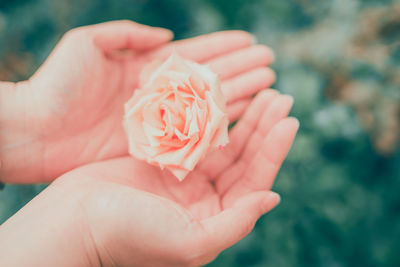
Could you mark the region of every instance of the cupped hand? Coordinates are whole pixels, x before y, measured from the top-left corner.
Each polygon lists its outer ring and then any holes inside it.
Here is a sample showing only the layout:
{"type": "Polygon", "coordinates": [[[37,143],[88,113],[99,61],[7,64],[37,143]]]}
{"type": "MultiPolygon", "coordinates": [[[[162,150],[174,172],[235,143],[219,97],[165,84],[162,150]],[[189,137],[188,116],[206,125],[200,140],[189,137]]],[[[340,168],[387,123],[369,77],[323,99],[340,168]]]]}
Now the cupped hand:
{"type": "MultiPolygon", "coordinates": [[[[38,259],[34,253],[52,255],[39,260],[41,265],[64,264],[68,266],[80,266],[86,262],[96,266],[197,266],[205,264],[213,259],[223,250],[237,242],[250,232],[258,218],[279,203],[279,196],[269,191],[280,167],[292,143],[298,128],[298,120],[287,117],[292,104],[291,97],[279,94],[271,89],[259,93],[237,124],[230,132],[230,144],[226,147],[209,154],[193,172],[182,182],[178,182],[176,178],[168,172],[129,157],[125,157],[91,164],[72,171],[62,176],[21,211],[3,226],[3,240],[21,240],[16,236],[7,236],[7,232],[12,234],[14,225],[27,224],[26,232],[19,230],[18,233],[24,236],[24,242],[18,245],[18,251],[28,251],[29,264],[36,263],[38,259]],[[32,235],[36,235],[43,240],[39,245],[32,235]],[[59,250],[59,254],[45,253],[46,250],[59,250]],[[62,259],[64,251],[67,256],[62,259]]],[[[14,247],[8,243],[10,250],[14,247]]]]}
{"type": "Polygon", "coordinates": [[[115,21],[73,29],[65,35],[45,62],[28,82],[18,83],[16,92],[27,92],[19,101],[25,110],[17,112],[15,121],[22,117],[23,125],[17,128],[11,127],[4,127],[10,134],[1,138],[7,141],[0,149],[2,164],[0,173],[5,182],[24,183],[50,181],[65,172],[87,163],[119,156],[127,155],[127,142],[122,127],[123,105],[131,96],[138,83],[139,75],[144,65],[153,60],[166,58],[171,52],[175,52],[186,58],[207,64],[221,77],[223,91],[227,99],[229,116],[233,119],[241,115],[250,102],[252,95],[263,88],[271,86],[275,79],[273,71],[266,67],[273,59],[272,53],[266,46],[252,45],[252,35],[241,31],[232,31],[220,32],[175,42],[170,42],[173,33],[165,29],[146,26],[129,21],[115,21]]]}

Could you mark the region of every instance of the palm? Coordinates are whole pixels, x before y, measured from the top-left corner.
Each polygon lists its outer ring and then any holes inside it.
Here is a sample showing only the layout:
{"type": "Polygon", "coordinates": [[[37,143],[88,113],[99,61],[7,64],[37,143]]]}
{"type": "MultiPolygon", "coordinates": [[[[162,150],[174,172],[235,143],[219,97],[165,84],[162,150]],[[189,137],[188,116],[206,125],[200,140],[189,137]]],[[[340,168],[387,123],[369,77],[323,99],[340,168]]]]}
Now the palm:
{"type": "Polygon", "coordinates": [[[250,47],[251,36],[242,32],[227,32],[170,43],[159,44],[160,40],[151,40],[156,49],[139,47],[150,40],[146,40],[136,45],[128,56],[115,57],[115,52],[127,45],[122,43],[127,34],[120,29],[121,25],[110,25],[92,27],[102,33],[101,27],[109,27],[113,30],[110,37],[103,33],[103,45],[96,45],[93,40],[93,35],[81,30],[68,35],[63,39],[46,62],[31,80],[34,87],[50,88],[42,94],[54,96],[51,104],[49,118],[44,120],[42,127],[46,129],[46,133],[41,139],[46,152],[44,176],[51,179],[68,170],[92,161],[127,155],[127,143],[122,126],[123,106],[138,85],[139,75],[144,65],[155,59],[163,59],[174,50],[185,57],[203,63],[210,64],[212,69],[219,74],[223,82],[222,86],[228,101],[228,111],[231,119],[237,118],[249,103],[252,94],[272,84],[274,80],[273,72],[262,66],[271,62],[271,53],[267,48],[260,46],[250,47]],[[122,31],[123,37],[118,36],[118,31],[122,31]],[[232,65],[232,61],[242,63],[232,65]]]}
{"type": "MultiPolygon", "coordinates": [[[[76,169],[65,176],[67,181],[74,177],[80,181],[90,179],[83,185],[79,184],[72,187],[75,191],[91,196],[85,206],[87,222],[97,240],[96,245],[105,250],[107,254],[118,253],[119,255],[134,243],[133,239],[141,242],[139,247],[135,247],[136,252],[146,248],[154,252],[148,258],[157,259],[167,249],[172,256],[181,251],[187,257],[195,256],[194,262],[198,265],[208,262],[222,250],[235,243],[248,233],[259,216],[277,204],[277,199],[264,199],[291,145],[298,127],[297,121],[291,118],[286,118],[292,103],[290,97],[278,95],[273,89],[258,94],[244,115],[230,132],[230,144],[223,149],[211,152],[181,183],[169,172],[130,157],[124,157],[92,164],[76,169]],[[163,244],[161,252],[157,244],[163,244]],[[229,225],[231,231],[225,231],[229,225]]],[[[129,253],[121,256],[125,265],[132,265],[133,256],[129,253]]],[[[62,189],[65,193],[69,189],[62,189]]]]}
{"type": "MultiPolygon", "coordinates": [[[[69,257],[80,262],[89,260],[107,266],[198,266],[206,264],[214,258],[223,250],[237,242],[250,232],[259,217],[274,207],[279,201],[277,197],[269,191],[277,172],[294,138],[298,125],[296,119],[286,118],[292,103],[290,97],[278,95],[273,89],[258,94],[244,115],[230,132],[230,144],[223,149],[210,153],[183,182],[179,182],[168,172],[129,157],[95,163],[73,170],[57,180],[27,206],[25,213],[17,214],[12,220],[17,221],[17,225],[26,222],[26,216],[39,213],[31,211],[40,210],[41,216],[34,218],[33,228],[53,229],[52,235],[62,232],[62,239],[68,241],[68,246],[60,245],[59,239],[40,237],[44,243],[61,251],[68,247],[69,257]],[[76,239],[78,243],[70,243],[76,239]]],[[[35,246],[31,251],[37,251],[36,246],[29,238],[22,248],[35,246]]]]}
{"type": "Polygon", "coordinates": [[[179,182],[170,172],[148,164],[142,161],[127,157],[92,164],[76,170],[94,178],[93,181],[106,181],[110,183],[118,183],[157,195],[174,201],[192,213],[196,218],[201,219],[210,217],[233,205],[238,197],[259,190],[265,190],[270,188],[278,170],[292,142],[297,129],[296,122],[291,119],[285,119],[290,109],[292,102],[289,97],[279,95],[271,90],[262,93],[255,99],[243,117],[230,133],[231,142],[226,148],[212,152],[188,176],[183,182],[179,182]]]}

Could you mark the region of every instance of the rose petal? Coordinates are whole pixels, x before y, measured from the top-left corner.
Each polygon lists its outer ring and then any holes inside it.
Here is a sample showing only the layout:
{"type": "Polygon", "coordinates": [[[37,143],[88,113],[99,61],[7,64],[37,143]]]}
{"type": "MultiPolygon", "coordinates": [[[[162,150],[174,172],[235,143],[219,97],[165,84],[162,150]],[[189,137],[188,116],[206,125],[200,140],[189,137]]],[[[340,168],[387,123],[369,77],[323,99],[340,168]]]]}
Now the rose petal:
{"type": "Polygon", "coordinates": [[[169,172],[170,170],[179,181],[183,181],[186,176],[187,176],[190,171],[185,169],[180,168],[178,167],[170,166],[169,168],[168,166],[169,172]]]}
{"type": "Polygon", "coordinates": [[[186,168],[186,167],[182,165],[185,159],[188,155],[188,153],[197,142],[199,140],[195,139],[191,139],[186,145],[177,149],[169,151],[165,153],[160,154],[155,157],[154,160],[163,165],[177,165],[182,166],[186,168]]]}
{"type": "Polygon", "coordinates": [[[181,182],[211,148],[226,145],[228,141],[227,131],[229,122],[227,118],[225,100],[221,91],[218,76],[211,71],[209,67],[183,59],[174,54],[169,57],[163,64],[156,63],[144,69],[141,77],[141,89],[135,91],[134,95],[125,105],[124,127],[128,135],[129,149],[130,154],[149,163],[168,168],[181,182]]]}

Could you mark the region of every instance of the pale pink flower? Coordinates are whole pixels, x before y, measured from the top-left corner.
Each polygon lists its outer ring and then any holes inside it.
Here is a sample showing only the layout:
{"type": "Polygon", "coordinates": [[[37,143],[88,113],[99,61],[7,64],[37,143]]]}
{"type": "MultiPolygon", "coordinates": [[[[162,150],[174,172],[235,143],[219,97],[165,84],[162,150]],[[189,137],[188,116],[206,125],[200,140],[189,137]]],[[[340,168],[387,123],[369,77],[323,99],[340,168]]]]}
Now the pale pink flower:
{"type": "Polygon", "coordinates": [[[220,82],[218,76],[207,66],[183,59],[177,55],[173,54],[162,64],[154,62],[143,71],[141,79],[141,88],[135,90],[133,97],[125,105],[124,126],[128,137],[130,154],[139,159],[146,160],[148,163],[168,168],[181,182],[212,147],[222,147],[228,143],[228,118],[226,112],[226,104],[220,88],[220,82]]]}

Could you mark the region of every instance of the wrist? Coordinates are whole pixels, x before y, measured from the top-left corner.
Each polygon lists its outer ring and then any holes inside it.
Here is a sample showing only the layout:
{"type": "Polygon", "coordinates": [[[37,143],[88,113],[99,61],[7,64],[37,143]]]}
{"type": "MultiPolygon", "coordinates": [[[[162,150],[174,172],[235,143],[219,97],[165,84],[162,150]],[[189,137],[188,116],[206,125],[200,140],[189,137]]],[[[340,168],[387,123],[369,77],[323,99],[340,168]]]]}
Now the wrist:
{"type": "Polygon", "coordinates": [[[85,218],[85,211],[82,206],[84,195],[75,188],[81,184],[72,183],[68,181],[59,181],[55,186],[51,185],[47,188],[1,226],[0,229],[0,266],[88,266],[101,266],[99,259],[88,229],[85,218]]]}
{"type": "Polygon", "coordinates": [[[4,82],[0,82],[0,178],[1,182],[18,183],[35,182],[34,178],[38,173],[37,167],[40,162],[40,146],[39,137],[35,123],[34,113],[36,109],[34,104],[38,102],[28,80],[19,83],[4,82]]]}

